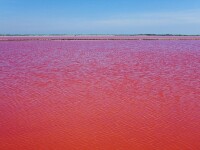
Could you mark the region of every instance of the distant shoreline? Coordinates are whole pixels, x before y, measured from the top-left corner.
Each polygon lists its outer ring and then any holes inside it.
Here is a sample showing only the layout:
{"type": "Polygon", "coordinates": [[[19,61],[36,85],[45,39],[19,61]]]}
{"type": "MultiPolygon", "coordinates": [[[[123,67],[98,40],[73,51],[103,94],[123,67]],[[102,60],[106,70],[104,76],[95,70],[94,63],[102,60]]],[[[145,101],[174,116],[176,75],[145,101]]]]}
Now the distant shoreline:
{"type": "Polygon", "coordinates": [[[176,34],[0,34],[0,38],[2,36],[200,36],[200,34],[194,35],[177,34],[176,34]]]}
{"type": "Polygon", "coordinates": [[[75,40],[200,40],[200,36],[194,35],[196,36],[176,35],[41,35],[33,35],[35,36],[29,35],[18,35],[13,36],[9,35],[10,36],[6,35],[4,36],[0,36],[0,41],[56,41],[75,40]]]}

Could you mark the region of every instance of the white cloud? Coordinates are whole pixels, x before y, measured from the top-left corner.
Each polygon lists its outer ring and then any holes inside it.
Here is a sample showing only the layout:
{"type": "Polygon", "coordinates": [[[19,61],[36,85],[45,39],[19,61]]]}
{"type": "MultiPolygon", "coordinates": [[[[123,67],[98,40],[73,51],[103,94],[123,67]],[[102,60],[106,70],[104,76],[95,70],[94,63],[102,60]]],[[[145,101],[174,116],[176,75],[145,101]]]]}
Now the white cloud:
{"type": "Polygon", "coordinates": [[[115,16],[109,16],[101,18],[75,18],[71,19],[63,17],[51,18],[43,18],[43,20],[36,18],[20,18],[13,20],[7,21],[7,18],[3,19],[0,25],[1,30],[5,33],[16,33],[16,28],[19,33],[164,33],[187,34],[200,34],[200,10],[186,10],[188,11],[166,12],[143,13],[125,14],[119,14],[115,16]]]}
{"type": "Polygon", "coordinates": [[[133,14],[123,14],[118,16],[110,17],[103,19],[96,20],[94,21],[92,20],[87,23],[89,23],[93,25],[102,26],[102,25],[109,26],[123,26],[121,27],[128,26],[153,26],[168,25],[172,25],[191,24],[199,24],[200,26],[200,11],[196,10],[192,10],[194,11],[175,12],[149,13],[133,14]]]}

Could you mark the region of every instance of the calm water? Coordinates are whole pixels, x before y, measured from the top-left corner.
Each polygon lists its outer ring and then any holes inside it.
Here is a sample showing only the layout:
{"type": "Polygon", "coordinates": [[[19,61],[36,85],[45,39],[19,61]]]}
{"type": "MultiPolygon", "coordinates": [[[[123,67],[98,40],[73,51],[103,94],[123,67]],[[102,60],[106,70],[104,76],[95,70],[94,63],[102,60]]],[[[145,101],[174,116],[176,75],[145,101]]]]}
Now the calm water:
{"type": "Polygon", "coordinates": [[[0,149],[3,150],[155,150],[159,149],[168,150],[195,150],[200,149],[200,41],[184,40],[180,41],[176,40],[170,41],[100,41],[86,41],[0,41],[0,149]]]}

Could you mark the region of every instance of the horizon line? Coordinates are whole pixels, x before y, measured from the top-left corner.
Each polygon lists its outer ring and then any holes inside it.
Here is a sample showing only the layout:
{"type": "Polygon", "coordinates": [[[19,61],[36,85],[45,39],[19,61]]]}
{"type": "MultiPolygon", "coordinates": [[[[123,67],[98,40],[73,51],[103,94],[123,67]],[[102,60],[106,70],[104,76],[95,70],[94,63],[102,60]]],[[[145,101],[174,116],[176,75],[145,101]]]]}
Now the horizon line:
{"type": "Polygon", "coordinates": [[[153,34],[155,33],[149,34],[80,34],[82,33],[78,34],[64,34],[66,33],[62,34],[44,34],[40,33],[42,34],[0,34],[0,36],[88,36],[86,35],[95,36],[101,35],[108,36],[200,36],[200,34],[153,34]]]}

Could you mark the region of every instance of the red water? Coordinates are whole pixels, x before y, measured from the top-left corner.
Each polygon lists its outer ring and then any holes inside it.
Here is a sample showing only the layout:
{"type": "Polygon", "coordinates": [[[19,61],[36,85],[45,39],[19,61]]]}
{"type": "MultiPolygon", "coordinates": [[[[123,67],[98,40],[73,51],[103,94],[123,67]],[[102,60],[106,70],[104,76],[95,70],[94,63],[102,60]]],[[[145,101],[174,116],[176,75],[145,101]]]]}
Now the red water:
{"type": "Polygon", "coordinates": [[[199,150],[200,144],[200,41],[184,40],[158,41],[105,41],[83,41],[0,41],[0,102],[0,150],[199,150]]]}

